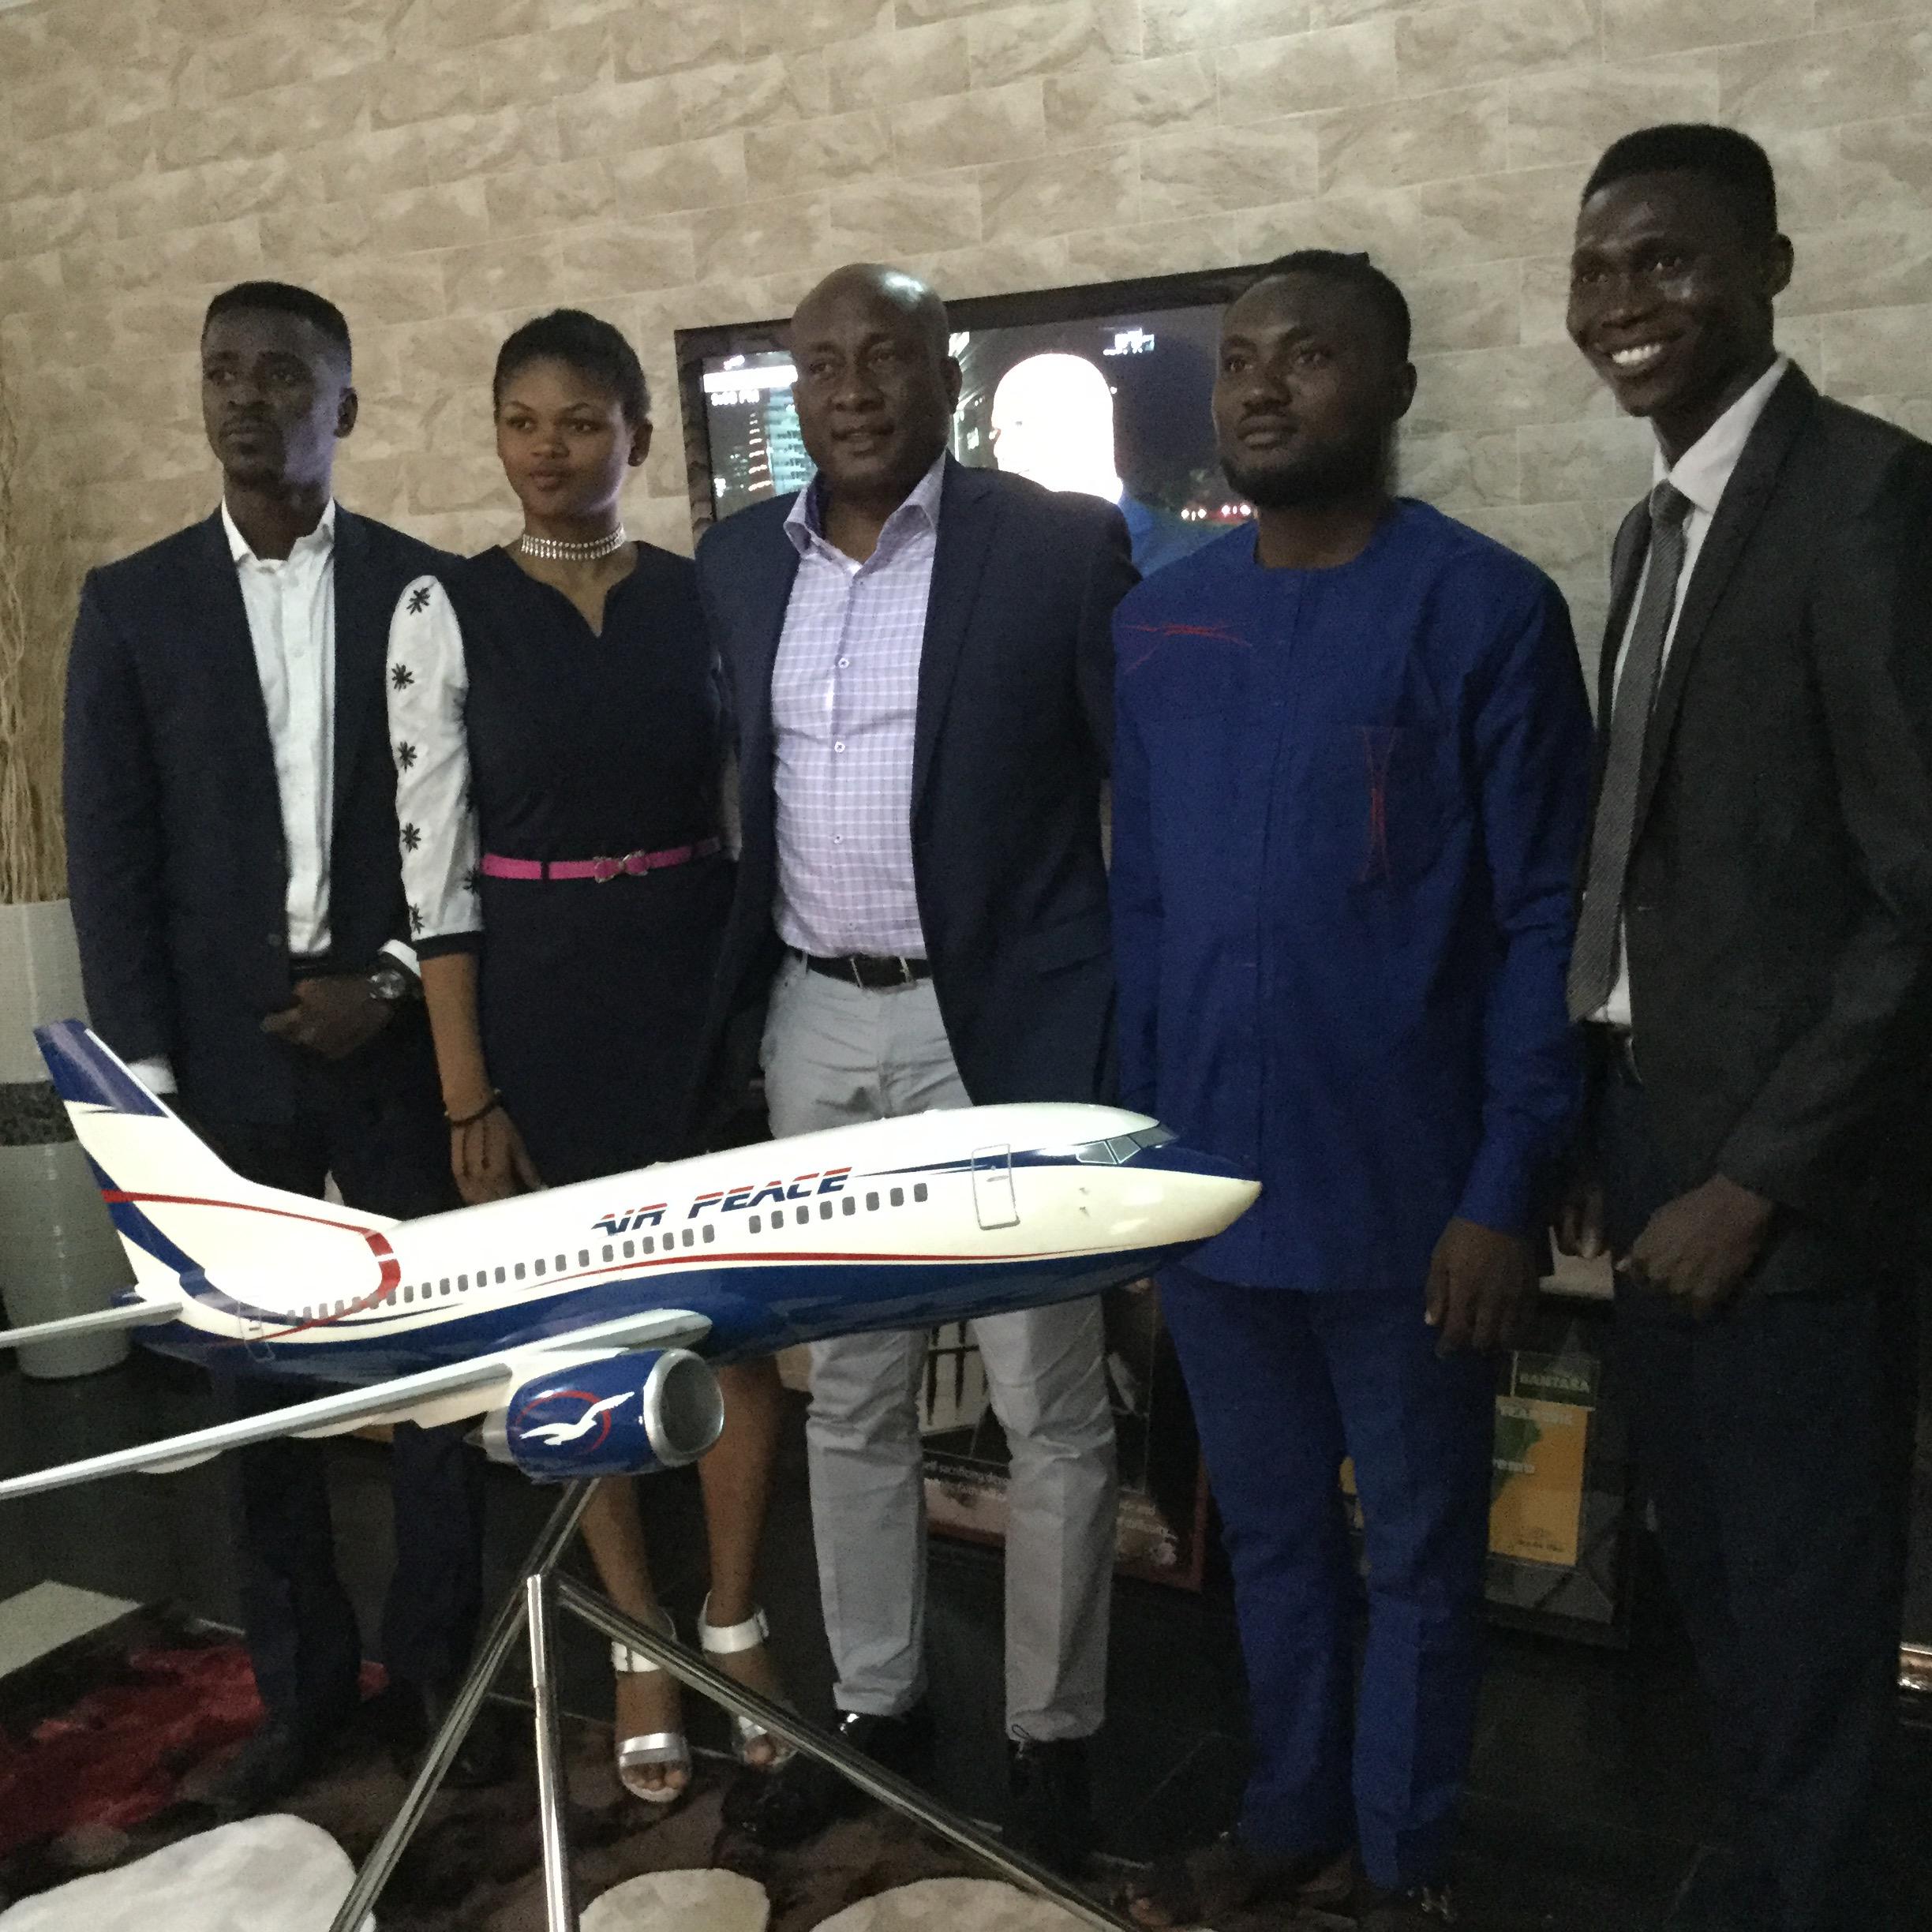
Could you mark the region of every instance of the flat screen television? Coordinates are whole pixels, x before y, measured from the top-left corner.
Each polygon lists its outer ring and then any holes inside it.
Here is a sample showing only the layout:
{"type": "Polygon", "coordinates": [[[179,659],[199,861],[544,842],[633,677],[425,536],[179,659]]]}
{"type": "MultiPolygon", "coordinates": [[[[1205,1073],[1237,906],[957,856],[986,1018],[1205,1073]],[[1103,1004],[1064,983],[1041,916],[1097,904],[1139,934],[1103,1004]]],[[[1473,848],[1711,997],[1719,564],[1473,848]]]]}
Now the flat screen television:
{"type": "MultiPolygon", "coordinates": [[[[964,378],[952,434],[953,454],[964,464],[1017,470],[1051,488],[1089,490],[1120,503],[1144,574],[1245,519],[1249,507],[1230,492],[1215,459],[1209,413],[1220,311],[1256,271],[1237,268],[970,299],[949,303],[954,353],[964,378]]],[[[678,331],[678,365],[695,534],[754,502],[802,488],[812,476],[791,396],[794,371],[781,319],[678,331]]]]}

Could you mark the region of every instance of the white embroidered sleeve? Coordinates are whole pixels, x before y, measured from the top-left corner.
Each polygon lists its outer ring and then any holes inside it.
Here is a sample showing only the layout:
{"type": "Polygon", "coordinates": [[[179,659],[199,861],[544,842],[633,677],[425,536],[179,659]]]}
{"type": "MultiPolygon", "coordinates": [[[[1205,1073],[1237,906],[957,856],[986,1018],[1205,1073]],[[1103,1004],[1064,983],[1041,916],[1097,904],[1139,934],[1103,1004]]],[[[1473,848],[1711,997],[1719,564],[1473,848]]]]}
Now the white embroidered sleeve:
{"type": "Polygon", "coordinates": [[[474,949],[483,927],[477,889],[478,834],[472,802],[465,717],[467,695],[466,661],[461,629],[443,586],[434,575],[424,575],[407,586],[398,603],[390,630],[387,686],[390,739],[398,777],[397,805],[402,872],[413,943],[421,955],[474,949]]]}

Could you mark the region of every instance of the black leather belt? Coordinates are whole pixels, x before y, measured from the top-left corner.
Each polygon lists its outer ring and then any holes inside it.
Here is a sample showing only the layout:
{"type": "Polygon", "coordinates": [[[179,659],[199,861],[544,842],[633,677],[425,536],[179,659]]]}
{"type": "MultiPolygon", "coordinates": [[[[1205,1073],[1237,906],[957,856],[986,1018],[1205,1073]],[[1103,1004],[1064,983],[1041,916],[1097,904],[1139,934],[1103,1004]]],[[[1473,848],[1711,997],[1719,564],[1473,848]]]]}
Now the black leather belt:
{"type": "Polygon", "coordinates": [[[886,956],[857,955],[822,957],[800,953],[809,971],[856,985],[863,990],[891,990],[913,985],[930,977],[932,968],[927,960],[886,956]]]}

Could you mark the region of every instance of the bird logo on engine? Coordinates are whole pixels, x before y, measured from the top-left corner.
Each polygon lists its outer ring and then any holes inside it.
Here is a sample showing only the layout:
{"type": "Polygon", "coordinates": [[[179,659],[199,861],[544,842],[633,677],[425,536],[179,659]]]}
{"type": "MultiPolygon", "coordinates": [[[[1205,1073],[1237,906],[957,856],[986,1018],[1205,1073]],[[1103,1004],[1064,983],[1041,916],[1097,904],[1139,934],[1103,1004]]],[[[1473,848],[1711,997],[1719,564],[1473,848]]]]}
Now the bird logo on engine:
{"type": "Polygon", "coordinates": [[[611,1432],[612,1412],[634,1397],[635,1391],[622,1391],[601,1401],[593,1400],[590,1391],[578,1390],[546,1391],[524,1405],[517,1414],[516,1427],[523,1436],[556,1451],[578,1444],[585,1454],[601,1447],[611,1432]],[[524,1419],[534,1410],[560,1401],[576,1401],[589,1404],[573,1422],[556,1421],[528,1426],[524,1419]],[[594,1428],[597,1431],[593,1440],[584,1440],[594,1428]]]}

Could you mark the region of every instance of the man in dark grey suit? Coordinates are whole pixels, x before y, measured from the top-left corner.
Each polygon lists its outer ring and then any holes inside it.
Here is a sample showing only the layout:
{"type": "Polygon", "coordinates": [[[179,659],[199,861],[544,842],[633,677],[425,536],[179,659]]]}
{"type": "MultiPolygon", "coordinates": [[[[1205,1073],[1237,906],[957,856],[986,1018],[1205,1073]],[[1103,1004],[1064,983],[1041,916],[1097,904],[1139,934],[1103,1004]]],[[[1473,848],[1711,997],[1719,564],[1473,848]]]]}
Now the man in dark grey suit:
{"type": "Polygon", "coordinates": [[[1619,532],[1603,663],[1597,797],[1569,998],[1597,1050],[1592,1160],[1559,1233],[1572,1249],[1608,1243],[1619,1260],[1618,1322],[1644,1480],[1746,1818],[1740,1926],[1799,1932],[1895,1923],[1877,1902],[1870,1838],[1893,1717],[1902,1533],[1900,1283],[1926,1148],[1925,1069],[1932,1062],[1932,447],[1825,398],[1773,346],[1773,304],[1792,273],[1769,161],[1753,141],[1724,128],[1664,126],[1626,137],[1605,153],[1584,192],[1573,256],[1570,332],[1625,408],[1656,430],[1655,487],[1619,532]]]}

